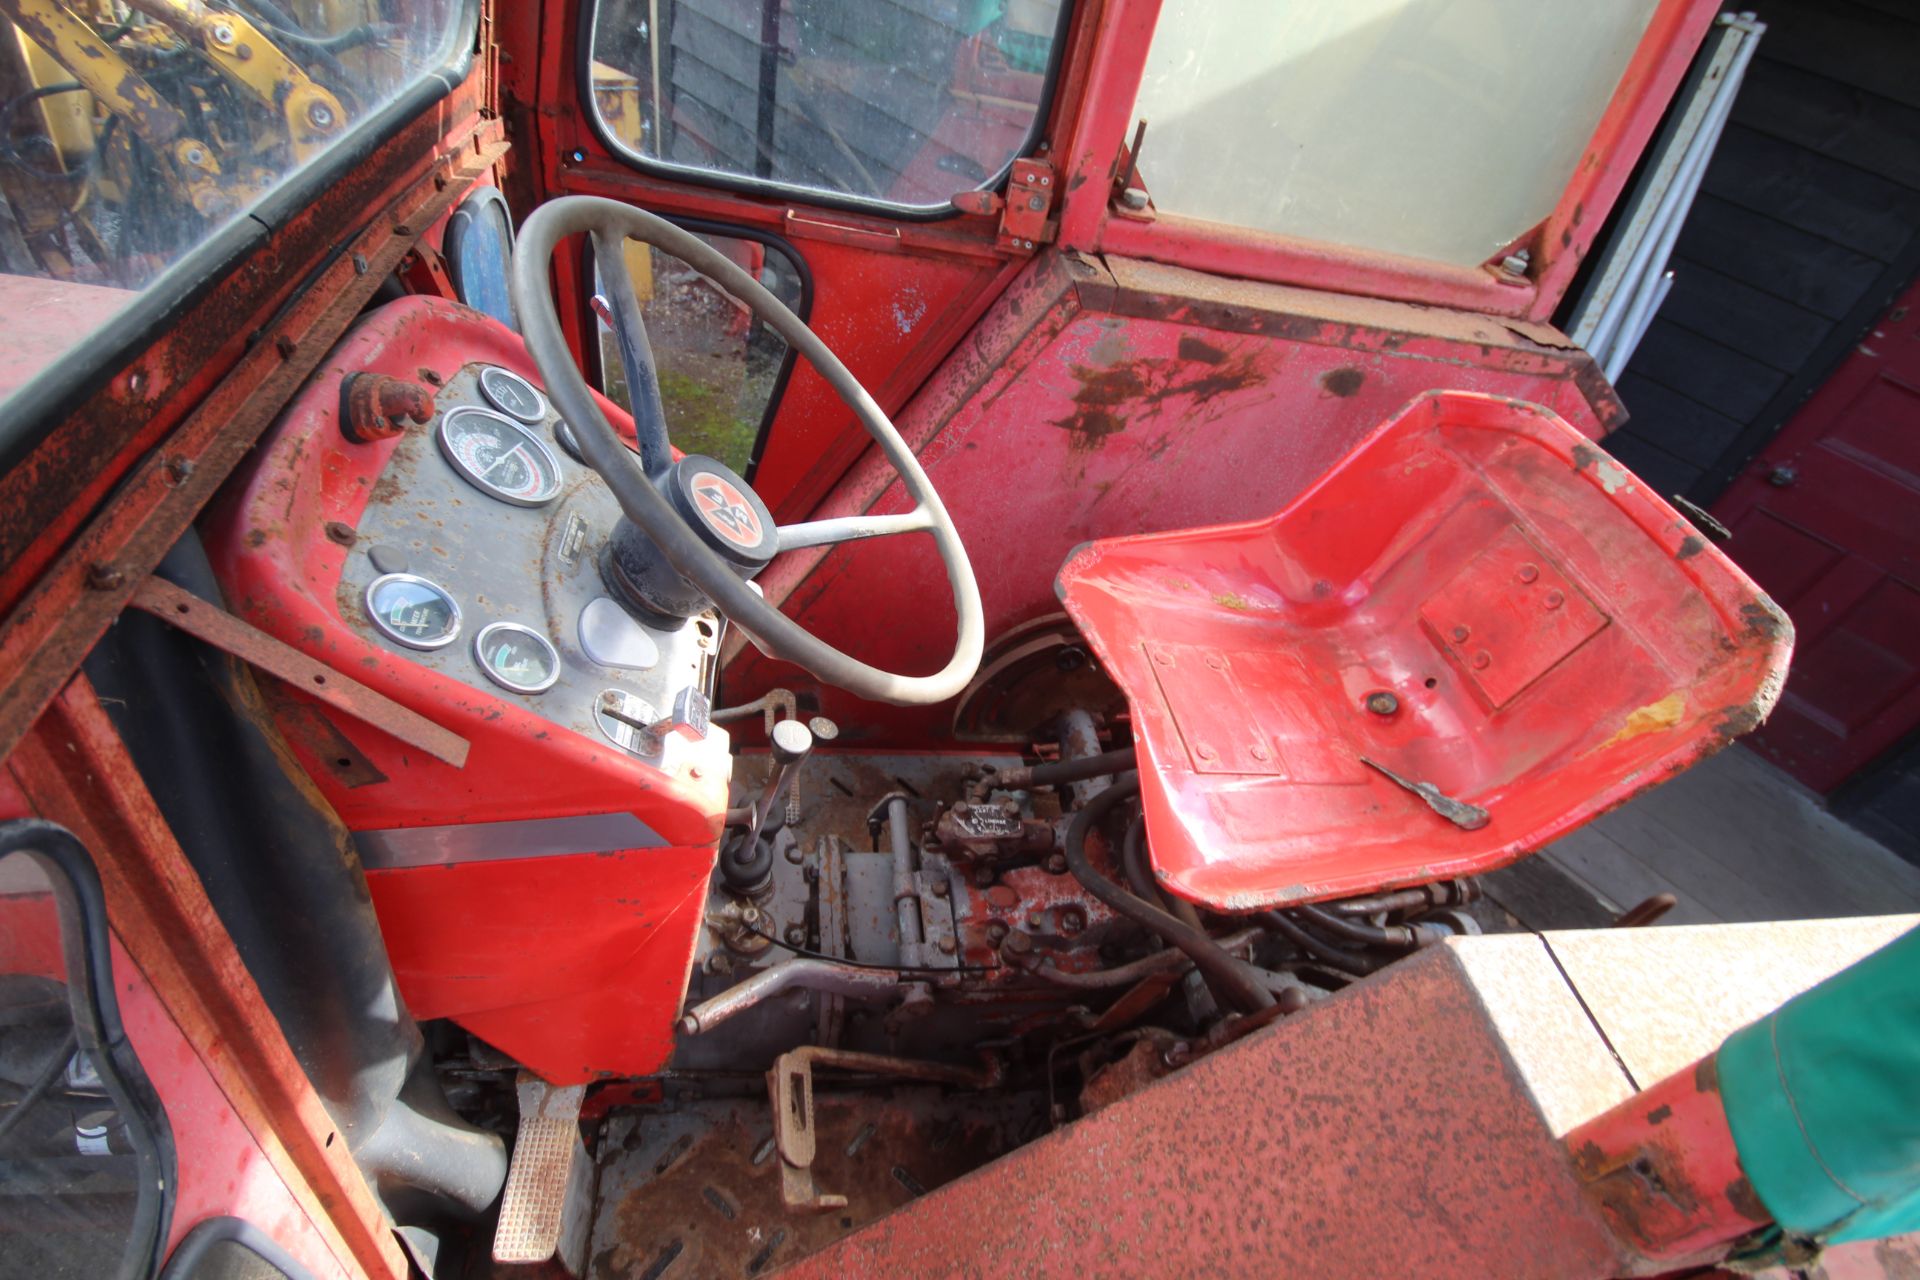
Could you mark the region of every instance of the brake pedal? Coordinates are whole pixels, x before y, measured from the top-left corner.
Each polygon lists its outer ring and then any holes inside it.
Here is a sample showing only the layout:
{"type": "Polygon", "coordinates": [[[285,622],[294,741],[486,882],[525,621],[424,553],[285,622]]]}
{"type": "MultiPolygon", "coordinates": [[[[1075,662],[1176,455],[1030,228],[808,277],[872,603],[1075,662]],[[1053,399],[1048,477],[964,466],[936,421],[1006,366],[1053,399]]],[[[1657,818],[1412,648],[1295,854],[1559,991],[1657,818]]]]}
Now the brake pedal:
{"type": "Polygon", "coordinates": [[[573,1277],[583,1275],[591,1217],[593,1166],[581,1140],[578,1123],[586,1085],[552,1087],[530,1073],[522,1072],[517,1082],[519,1113],[518,1129],[492,1249],[493,1261],[503,1264],[541,1264],[557,1260],[573,1277]]]}

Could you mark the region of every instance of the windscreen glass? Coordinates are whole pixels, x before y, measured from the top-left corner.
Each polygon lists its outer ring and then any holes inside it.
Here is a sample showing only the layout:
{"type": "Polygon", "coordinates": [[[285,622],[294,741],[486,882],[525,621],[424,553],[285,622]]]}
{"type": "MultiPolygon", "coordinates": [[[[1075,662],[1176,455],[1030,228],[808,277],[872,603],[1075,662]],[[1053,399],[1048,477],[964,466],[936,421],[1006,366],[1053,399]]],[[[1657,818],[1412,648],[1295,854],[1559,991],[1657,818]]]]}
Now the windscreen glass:
{"type": "Polygon", "coordinates": [[[1547,217],[1568,183],[1651,18],[1657,0],[1165,0],[1133,114],[1148,123],[1138,169],[1158,211],[1467,267],[1487,261],[1547,217]]]}
{"type": "Polygon", "coordinates": [[[331,149],[414,82],[449,62],[468,7],[461,0],[143,0],[23,0],[1,5],[0,44],[0,308],[9,342],[0,366],[0,401],[77,345],[143,290],[167,288],[168,269],[331,149]]]}

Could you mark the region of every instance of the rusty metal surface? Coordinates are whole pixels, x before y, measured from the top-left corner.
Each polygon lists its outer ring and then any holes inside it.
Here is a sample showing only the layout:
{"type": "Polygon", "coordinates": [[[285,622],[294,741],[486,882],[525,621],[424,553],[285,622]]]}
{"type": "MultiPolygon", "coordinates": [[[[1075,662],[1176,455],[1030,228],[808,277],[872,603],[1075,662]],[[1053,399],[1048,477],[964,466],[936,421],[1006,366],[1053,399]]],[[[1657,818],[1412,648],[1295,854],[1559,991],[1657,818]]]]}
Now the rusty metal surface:
{"type": "Polygon", "coordinates": [[[1665,1273],[1686,1262],[1711,1260],[1730,1242],[1768,1225],[1772,1219],[1741,1167],[1720,1094],[1714,1059],[1711,1055],[1657,1083],[1570,1132],[1565,1140],[1585,1191],[1620,1239],[1639,1255],[1627,1274],[1665,1273]]]}
{"type": "Polygon", "coordinates": [[[75,831],[97,859],[113,933],[140,968],[188,1043],[193,1046],[276,1173],[338,1258],[352,1261],[366,1277],[405,1277],[408,1269],[390,1226],[303,1071],[188,862],[84,676],[76,676],[6,763],[36,812],[75,831]]]}
{"type": "Polygon", "coordinates": [[[1176,1072],[815,1254],[783,1274],[797,1278],[1159,1275],[1474,1278],[1512,1276],[1543,1280],[1614,1276],[1619,1262],[1608,1232],[1583,1199],[1562,1147],[1552,1136],[1454,957],[1437,948],[1176,1072]]]}
{"type": "Polygon", "coordinates": [[[950,1097],[920,1088],[902,1088],[883,1095],[821,1094],[816,1100],[817,1169],[823,1182],[848,1198],[845,1207],[827,1215],[788,1212],[781,1203],[780,1163],[765,1102],[703,1103],[677,1110],[614,1117],[597,1135],[600,1193],[589,1253],[588,1280],[677,1280],[764,1276],[984,1164],[1044,1130],[1042,1105],[1032,1097],[950,1097]]]}
{"type": "Polygon", "coordinates": [[[0,625],[0,671],[8,674],[0,693],[0,756],[14,746],[78,663],[287,400],[319,362],[405,252],[415,234],[452,205],[470,181],[487,170],[505,149],[504,142],[488,146],[458,147],[442,156],[430,175],[404,190],[328,267],[170,438],[165,449],[155,450],[128,476],[113,504],[85,527],[0,625]]]}
{"type": "Polygon", "coordinates": [[[348,676],[295,650],[216,606],[160,578],[151,575],[141,582],[130,604],[214,646],[284,680],[317,699],[457,768],[464,764],[468,753],[468,741],[348,676]]]}

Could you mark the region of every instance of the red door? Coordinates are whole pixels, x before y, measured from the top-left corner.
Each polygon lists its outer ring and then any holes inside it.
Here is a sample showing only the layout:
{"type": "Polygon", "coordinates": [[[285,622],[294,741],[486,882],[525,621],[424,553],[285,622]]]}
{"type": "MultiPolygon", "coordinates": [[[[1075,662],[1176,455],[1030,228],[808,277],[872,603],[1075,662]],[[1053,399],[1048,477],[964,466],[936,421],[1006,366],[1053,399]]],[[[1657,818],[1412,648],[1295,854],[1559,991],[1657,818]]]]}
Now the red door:
{"type": "Polygon", "coordinates": [[[1828,792],[1920,723],[1920,283],[1910,288],[1721,499],[1716,512],[1736,535],[1728,547],[1734,557],[1792,617],[1798,645],[1785,693],[1768,724],[1751,741],[1757,749],[1818,791],[1828,792]]]}

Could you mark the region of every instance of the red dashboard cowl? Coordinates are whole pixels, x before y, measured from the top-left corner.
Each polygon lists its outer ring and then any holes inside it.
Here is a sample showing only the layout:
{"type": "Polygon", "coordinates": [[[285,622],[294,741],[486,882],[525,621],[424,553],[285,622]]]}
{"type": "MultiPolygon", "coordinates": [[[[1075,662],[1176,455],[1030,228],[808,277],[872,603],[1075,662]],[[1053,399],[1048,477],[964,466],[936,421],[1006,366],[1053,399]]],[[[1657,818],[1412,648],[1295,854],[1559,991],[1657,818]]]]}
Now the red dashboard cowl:
{"type": "MultiPolygon", "coordinates": [[[[453,851],[437,865],[369,869],[368,879],[403,995],[420,1019],[450,1017],[556,1083],[652,1072],[668,1058],[727,799],[729,765],[722,732],[716,750],[663,772],[613,746],[534,715],[523,701],[497,697],[422,665],[343,621],[337,596],[348,557],[365,552],[335,539],[359,524],[401,437],[351,444],[340,432],[341,381],[362,371],[436,387],[476,360],[505,366],[539,385],[541,380],[517,335],[476,311],[435,299],[409,297],[390,303],[363,320],[332,352],[210,511],[203,535],[230,608],[241,618],[470,740],[465,767],[447,766],[278,682],[263,678],[269,712],[326,800],[356,834],[421,828],[558,833],[559,844],[534,836],[539,855],[477,858],[453,851]],[[647,847],[610,847],[606,838],[563,843],[595,815],[633,816],[647,847]]],[[[603,399],[601,408],[630,437],[627,416],[603,399]]]]}

